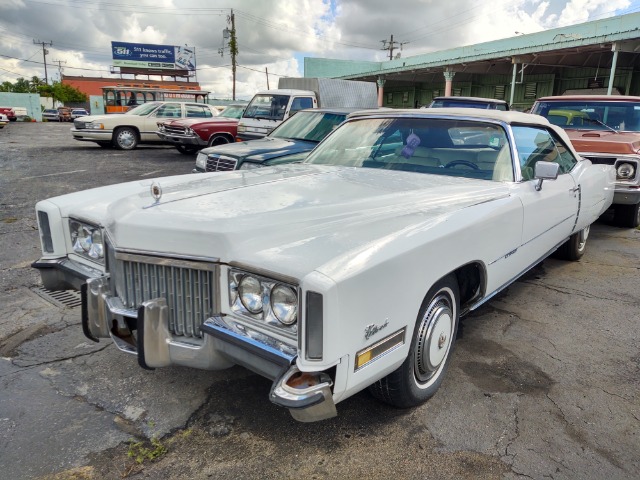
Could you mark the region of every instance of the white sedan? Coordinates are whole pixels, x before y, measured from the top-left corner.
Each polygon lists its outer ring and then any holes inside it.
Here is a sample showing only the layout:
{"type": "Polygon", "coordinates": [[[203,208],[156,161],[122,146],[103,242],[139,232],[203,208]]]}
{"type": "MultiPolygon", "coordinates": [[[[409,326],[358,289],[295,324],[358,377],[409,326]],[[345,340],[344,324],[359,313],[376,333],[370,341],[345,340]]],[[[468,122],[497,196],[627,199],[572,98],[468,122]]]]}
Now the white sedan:
{"type": "Polygon", "coordinates": [[[110,186],[44,200],[36,204],[43,254],[32,266],[39,269],[46,289],[78,288],[82,290],[84,334],[91,339],[110,338],[120,350],[136,355],[142,368],[156,368],[177,365],[216,370],[240,364],[274,381],[268,398],[302,421],[316,421],[336,415],[336,404],[367,387],[380,399],[398,407],[416,406],[435,394],[450,363],[460,316],[480,306],[550,254],[575,261],[584,255],[590,226],[612,203],[615,172],[611,166],[593,164],[577,155],[565,133],[538,115],[473,109],[375,110],[355,113],[315,148],[303,163],[241,171],[170,177],[110,186]]]}
{"type": "Polygon", "coordinates": [[[158,121],[170,119],[191,118],[198,118],[205,119],[214,117],[220,114],[213,106],[201,103],[173,102],[169,101],[161,102],[147,102],[121,114],[93,115],[76,118],[71,132],[75,140],[95,142],[102,147],[115,147],[122,150],[133,150],[141,143],[163,143],[156,134],[158,121]]]}

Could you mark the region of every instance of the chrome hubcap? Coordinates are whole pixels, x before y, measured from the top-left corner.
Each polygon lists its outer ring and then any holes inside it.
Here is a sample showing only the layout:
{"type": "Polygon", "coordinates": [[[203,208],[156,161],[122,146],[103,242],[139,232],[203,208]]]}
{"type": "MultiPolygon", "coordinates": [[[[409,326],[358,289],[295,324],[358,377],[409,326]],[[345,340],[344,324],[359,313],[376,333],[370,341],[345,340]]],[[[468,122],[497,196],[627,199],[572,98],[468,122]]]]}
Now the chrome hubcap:
{"type": "Polygon", "coordinates": [[[421,321],[418,327],[414,360],[416,379],[420,382],[426,382],[434,376],[443,365],[450,349],[454,325],[454,315],[450,297],[444,293],[440,293],[433,299],[421,321]]]}
{"type": "Polygon", "coordinates": [[[135,137],[129,130],[122,132],[118,135],[118,139],[121,146],[124,147],[129,148],[133,146],[134,145],[135,137]]]}
{"type": "Polygon", "coordinates": [[[589,234],[590,228],[590,226],[588,226],[579,232],[579,237],[578,250],[581,251],[585,249],[587,239],[589,234]]]}

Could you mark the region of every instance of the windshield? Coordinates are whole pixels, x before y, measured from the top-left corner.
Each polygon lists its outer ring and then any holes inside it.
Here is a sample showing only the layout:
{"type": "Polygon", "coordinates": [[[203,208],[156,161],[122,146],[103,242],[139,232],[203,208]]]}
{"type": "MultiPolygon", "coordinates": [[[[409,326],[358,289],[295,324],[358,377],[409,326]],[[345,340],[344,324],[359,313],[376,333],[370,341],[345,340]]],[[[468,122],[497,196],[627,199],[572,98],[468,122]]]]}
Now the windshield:
{"type": "Polygon", "coordinates": [[[586,99],[578,101],[573,100],[545,101],[540,101],[535,104],[531,112],[545,117],[553,124],[564,128],[582,130],[593,130],[640,131],[640,102],[624,101],[616,102],[586,99]]]}
{"type": "Polygon", "coordinates": [[[159,107],[160,103],[156,102],[150,102],[134,107],[123,114],[127,115],[131,115],[144,116],[149,114],[159,107]]]}
{"type": "Polygon", "coordinates": [[[287,95],[256,95],[248,105],[242,117],[245,118],[250,118],[276,120],[282,120],[290,97],[287,95]]]}
{"type": "Polygon", "coordinates": [[[407,171],[431,174],[490,180],[513,180],[511,154],[506,134],[501,126],[482,122],[436,118],[363,118],[350,121],[344,124],[313,150],[304,163],[407,171]]]}
{"type": "Polygon", "coordinates": [[[320,112],[306,111],[301,111],[296,114],[276,128],[268,137],[302,140],[318,143],[331,132],[341,123],[345,120],[346,114],[320,112]]]}
{"type": "Polygon", "coordinates": [[[241,118],[244,108],[243,106],[228,106],[220,113],[219,117],[238,119],[241,118]]]}
{"type": "Polygon", "coordinates": [[[507,106],[505,104],[490,102],[486,102],[486,103],[474,101],[456,100],[434,100],[430,106],[432,108],[465,108],[488,109],[493,109],[505,111],[507,110],[507,106]]]}

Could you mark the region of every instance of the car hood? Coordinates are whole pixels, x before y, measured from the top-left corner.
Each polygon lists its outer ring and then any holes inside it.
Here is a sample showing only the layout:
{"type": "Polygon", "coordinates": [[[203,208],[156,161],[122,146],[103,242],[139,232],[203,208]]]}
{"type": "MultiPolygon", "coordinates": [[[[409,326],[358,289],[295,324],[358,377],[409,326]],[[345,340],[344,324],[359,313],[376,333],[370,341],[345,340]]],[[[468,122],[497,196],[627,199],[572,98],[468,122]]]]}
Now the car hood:
{"type": "Polygon", "coordinates": [[[260,139],[224,145],[204,149],[199,153],[209,154],[214,153],[240,159],[249,159],[253,161],[260,162],[279,157],[292,154],[311,151],[318,143],[307,141],[268,137],[260,139]]]}
{"type": "Polygon", "coordinates": [[[574,147],[579,152],[590,153],[627,154],[635,154],[640,153],[640,133],[636,132],[626,132],[618,133],[610,131],[578,130],[566,130],[574,147]]]}
{"type": "Polygon", "coordinates": [[[51,199],[60,209],[63,217],[71,216],[101,223],[106,229],[111,240],[118,248],[172,255],[216,258],[223,262],[241,262],[299,278],[314,270],[327,274],[336,271],[336,257],[356,259],[381,249],[396,238],[409,237],[442,223],[455,212],[468,207],[509,196],[509,185],[496,182],[441,176],[361,168],[334,167],[300,164],[238,172],[186,175],[158,179],[163,194],[157,203],[151,196],[151,182],[133,182],[81,192],[51,199]]]}

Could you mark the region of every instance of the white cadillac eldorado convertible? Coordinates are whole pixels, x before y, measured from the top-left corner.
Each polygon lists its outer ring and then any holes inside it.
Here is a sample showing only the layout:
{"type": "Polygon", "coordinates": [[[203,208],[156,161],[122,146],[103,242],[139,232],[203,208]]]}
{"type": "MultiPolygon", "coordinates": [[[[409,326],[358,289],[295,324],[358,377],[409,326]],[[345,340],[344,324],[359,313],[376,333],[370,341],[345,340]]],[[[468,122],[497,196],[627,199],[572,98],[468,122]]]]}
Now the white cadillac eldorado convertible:
{"type": "Polygon", "coordinates": [[[537,115],[472,109],[429,109],[355,112],[301,163],[226,173],[186,175],[114,185],[48,199],[36,204],[43,255],[33,266],[39,269],[46,289],[78,288],[82,293],[82,327],[91,340],[110,337],[119,349],[135,355],[144,369],[178,365],[214,370],[240,364],[273,380],[269,400],[286,408],[300,421],[314,421],[336,416],[336,404],[368,386],[377,398],[399,407],[416,406],[436,394],[450,362],[460,316],[478,307],[553,252],[566,259],[578,260],[584,253],[590,225],[611,205],[616,174],[611,166],[594,164],[578,156],[564,132],[537,115]]]}

